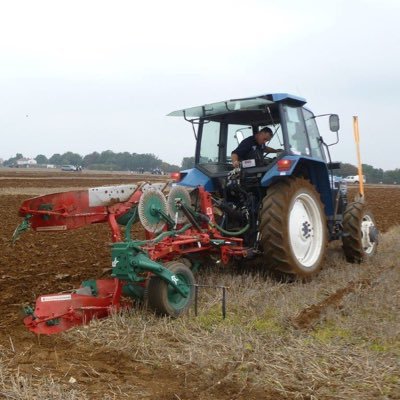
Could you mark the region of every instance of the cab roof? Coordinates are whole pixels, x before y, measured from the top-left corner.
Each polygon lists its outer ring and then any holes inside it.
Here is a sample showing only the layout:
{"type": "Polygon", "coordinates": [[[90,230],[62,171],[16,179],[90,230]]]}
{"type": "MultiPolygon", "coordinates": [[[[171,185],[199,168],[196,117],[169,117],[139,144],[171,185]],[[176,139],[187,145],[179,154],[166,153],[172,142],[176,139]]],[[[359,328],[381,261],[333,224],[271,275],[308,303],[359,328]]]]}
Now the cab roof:
{"type": "Polygon", "coordinates": [[[300,107],[306,103],[306,99],[286,93],[275,93],[273,94],[267,94],[251,97],[236,99],[222,101],[189,108],[172,112],[167,115],[170,116],[178,116],[186,118],[192,118],[196,119],[201,118],[210,117],[218,115],[234,113],[239,111],[262,110],[268,106],[280,102],[300,107]]]}

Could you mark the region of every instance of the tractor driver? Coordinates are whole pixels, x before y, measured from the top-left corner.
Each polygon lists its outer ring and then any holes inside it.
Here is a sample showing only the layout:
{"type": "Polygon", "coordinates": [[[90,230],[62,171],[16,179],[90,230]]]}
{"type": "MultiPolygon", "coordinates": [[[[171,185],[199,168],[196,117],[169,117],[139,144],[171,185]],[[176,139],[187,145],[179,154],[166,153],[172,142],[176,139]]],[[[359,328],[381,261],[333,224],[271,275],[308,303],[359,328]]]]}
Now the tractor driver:
{"type": "Polygon", "coordinates": [[[271,129],[267,127],[262,128],[262,129],[251,136],[241,141],[237,148],[231,153],[231,157],[233,166],[235,168],[239,167],[240,161],[250,159],[255,159],[257,164],[262,164],[264,160],[264,153],[277,153],[283,151],[280,149],[274,149],[265,145],[268,142],[272,139],[273,133],[271,129]]]}

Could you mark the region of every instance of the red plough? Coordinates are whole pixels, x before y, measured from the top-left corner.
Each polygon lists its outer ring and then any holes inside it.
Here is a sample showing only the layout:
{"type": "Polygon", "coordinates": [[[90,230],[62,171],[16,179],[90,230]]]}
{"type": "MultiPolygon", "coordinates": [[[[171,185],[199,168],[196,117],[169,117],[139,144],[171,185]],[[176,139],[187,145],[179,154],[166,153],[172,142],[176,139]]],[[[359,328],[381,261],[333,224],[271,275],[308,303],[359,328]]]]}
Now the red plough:
{"type": "Polygon", "coordinates": [[[149,307],[159,314],[177,317],[187,310],[193,302],[195,281],[190,266],[200,254],[219,254],[221,261],[226,264],[231,257],[246,257],[248,253],[241,238],[223,236],[215,220],[211,195],[201,187],[194,189],[191,194],[184,188],[176,186],[169,193],[168,202],[160,189],[165,189],[165,185],[140,184],[106,187],[52,194],[25,200],[18,213],[26,219],[15,231],[14,239],[29,226],[39,232],[58,232],[78,228],[89,224],[106,222],[110,225],[112,238],[111,261],[112,271],[110,279],[84,281],[79,288],[70,292],[38,296],[34,310],[28,307],[24,322],[28,329],[37,334],[54,334],[88,322],[94,318],[102,318],[132,303],[128,298],[141,302],[146,298],[149,307]],[[146,240],[131,240],[131,227],[139,219],[146,231],[146,240]],[[193,202],[199,205],[194,208],[193,202]]]}

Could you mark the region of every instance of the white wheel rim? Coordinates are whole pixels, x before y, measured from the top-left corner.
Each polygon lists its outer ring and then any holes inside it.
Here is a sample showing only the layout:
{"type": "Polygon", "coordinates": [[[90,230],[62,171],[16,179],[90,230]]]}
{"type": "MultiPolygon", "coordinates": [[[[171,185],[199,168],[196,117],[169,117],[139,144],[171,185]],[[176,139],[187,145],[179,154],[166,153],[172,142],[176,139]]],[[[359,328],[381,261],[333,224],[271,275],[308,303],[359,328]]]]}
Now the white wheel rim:
{"type": "Polygon", "coordinates": [[[323,238],[323,229],[322,218],[319,207],[313,198],[305,192],[297,196],[294,200],[291,208],[289,212],[289,237],[292,250],[298,262],[308,269],[313,266],[320,256],[322,250],[323,238]]]}
{"type": "Polygon", "coordinates": [[[361,237],[363,249],[365,253],[369,254],[373,251],[375,243],[371,241],[370,233],[372,228],[374,227],[374,223],[372,219],[369,215],[364,215],[363,219],[361,223],[361,237]]]}

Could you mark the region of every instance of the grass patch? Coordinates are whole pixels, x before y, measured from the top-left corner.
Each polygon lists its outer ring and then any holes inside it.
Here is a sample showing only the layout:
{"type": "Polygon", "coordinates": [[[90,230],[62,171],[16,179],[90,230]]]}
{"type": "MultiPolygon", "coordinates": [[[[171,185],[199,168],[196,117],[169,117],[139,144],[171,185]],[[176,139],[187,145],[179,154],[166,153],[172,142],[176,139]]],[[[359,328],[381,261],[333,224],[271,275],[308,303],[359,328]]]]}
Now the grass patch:
{"type": "MultiPolygon", "coordinates": [[[[192,313],[179,319],[160,318],[145,310],[134,309],[60,335],[74,348],[84,348],[87,353],[86,370],[90,371],[92,354],[103,353],[114,357],[119,368],[115,376],[126,373],[124,377],[127,381],[143,370],[142,378],[156,386],[165,378],[173,387],[164,386],[164,399],[176,398],[205,399],[257,399],[261,398],[282,399],[373,399],[400,398],[399,379],[400,374],[399,355],[400,298],[398,292],[400,277],[397,261],[400,257],[399,246],[390,248],[400,238],[400,230],[385,235],[382,240],[383,255],[364,265],[350,265],[338,256],[337,249],[329,253],[325,269],[311,283],[282,283],[261,275],[209,269],[198,274],[197,281],[203,285],[227,285],[227,319],[222,319],[220,291],[209,288],[200,291],[198,318],[192,313]],[[290,323],[297,314],[314,305],[322,306],[316,322],[303,329],[299,328],[290,323]],[[369,284],[355,284],[351,291],[344,291],[342,297],[325,308],[323,301],[353,282],[365,282],[367,278],[369,284]],[[131,372],[132,365],[139,369],[131,372]]],[[[14,354],[7,354],[0,372],[0,395],[30,400],[37,398],[83,399],[90,397],[83,389],[67,387],[60,379],[29,377],[7,367],[5,362],[13,358],[14,354]]],[[[127,398],[135,392],[124,388],[113,398],[127,398]]],[[[104,393],[112,393],[109,380],[104,386],[104,393]]],[[[105,375],[101,372],[94,379],[100,379],[105,375]]]]}
{"type": "Polygon", "coordinates": [[[326,344],[343,339],[351,339],[351,331],[347,330],[348,329],[341,328],[330,323],[320,326],[319,326],[312,332],[312,336],[319,341],[326,344]]]}

